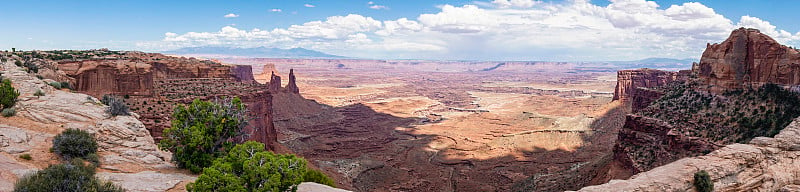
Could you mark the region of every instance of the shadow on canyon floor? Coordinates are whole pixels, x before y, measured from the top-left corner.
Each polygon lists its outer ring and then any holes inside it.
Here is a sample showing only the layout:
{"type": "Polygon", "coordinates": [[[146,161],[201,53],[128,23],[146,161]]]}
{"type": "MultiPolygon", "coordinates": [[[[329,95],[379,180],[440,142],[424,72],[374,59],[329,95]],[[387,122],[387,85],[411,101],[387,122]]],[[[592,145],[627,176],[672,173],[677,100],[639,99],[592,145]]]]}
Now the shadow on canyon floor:
{"type": "Polygon", "coordinates": [[[279,106],[287,104],[297,104],[302,101],[293,100],[289,102],[277,100],[275,125],[284,135],[281,142],[295,153],[306,158],[316,166],[335,177],[340,187],[360,191],[509,191],[513,190],[534,191],[559,191],[576,189],[591,184],[611,160],[611,152],[626,111],[621,107],[615,107],[603,116],[599,117],[591,124],[591,130],[579,131],[556,130],[528,132],[509,136],[486,136],[491,142],[481,143],[469,138],[454,138],[444,134],[417,134],[418,126],[431,123],[419,118],[404,118],[378,112],[362,104],[334,107],[306,100],[301,102],[309,102],[306,106],[318,105],[319,109],[313,113],[297,113],[297,107],[279,106]],[[531,141],[543,141],[552,144],[576,143],[580,146],[572,150],[564,149],[549,150],[536,146],[525,146],[531,141]]]}

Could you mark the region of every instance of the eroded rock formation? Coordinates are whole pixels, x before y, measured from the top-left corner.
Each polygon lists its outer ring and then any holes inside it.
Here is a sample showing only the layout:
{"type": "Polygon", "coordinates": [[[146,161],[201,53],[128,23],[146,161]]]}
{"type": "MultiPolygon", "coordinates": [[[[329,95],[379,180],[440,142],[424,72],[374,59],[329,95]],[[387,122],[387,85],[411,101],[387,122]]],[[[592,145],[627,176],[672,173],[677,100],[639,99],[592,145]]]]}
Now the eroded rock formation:
{"type": "Polygon", "coordinates": [[[729,38],[721,43],[709,44],[703,54],[699,64],[695,68],[700,79],[710,85],[715,85],[711,89],[717,91],[736,88],[743,88],[753,83],[759,84],[764,83],[773,83],[787,85],[800,85],[800,53],[795,49],[780,44],[775,40],[756,29],[750,29],[740,28],[732,32],[729,38]]]}
{"type": "Polygon", "coordinates": [[[209,60],[200,60],[193,58],[184,58],[170,57],[159,54],[136,52],[126,52],[118,57],[61,62],[59,67],[69,75],[75,78],[77,91],[99,97],[106,94],[124,96],[126,101],[132,110],[142,115],[141,119],[154,138],[159,139],[163,130],[169,127],[169,118],[175,105],[191,103],[193,99],[210,100],[223,97],[240,97],[246,105],[252,119],[244,131],[249,138],[266,144],[268,148],[273,149],[277,135],[272,124],[272,96],[265,86],[254,81],[251,66],[233,66],[225,65],[209,60]]]}

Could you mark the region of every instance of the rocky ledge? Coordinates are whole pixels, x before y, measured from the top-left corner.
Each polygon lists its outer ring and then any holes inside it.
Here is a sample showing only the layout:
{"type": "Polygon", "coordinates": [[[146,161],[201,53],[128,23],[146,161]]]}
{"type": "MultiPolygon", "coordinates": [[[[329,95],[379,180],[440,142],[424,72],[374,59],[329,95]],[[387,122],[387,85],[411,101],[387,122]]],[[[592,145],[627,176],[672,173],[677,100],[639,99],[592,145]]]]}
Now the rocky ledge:
{"type": "Polygon", "coordinates": [[[731,144],[703,156],[685,158],[648,171],[637,174],[627,180],[613,180],[605,184],[586,187],[580,190],[585,192],[608,191],[693,191],[693,176],[697,171],[706,170],[714,181],[715,191],[797,191],[800,187],[800,161],[800,118],[797,118],[773,138],[758,137],[746,144],[731,144]]]}

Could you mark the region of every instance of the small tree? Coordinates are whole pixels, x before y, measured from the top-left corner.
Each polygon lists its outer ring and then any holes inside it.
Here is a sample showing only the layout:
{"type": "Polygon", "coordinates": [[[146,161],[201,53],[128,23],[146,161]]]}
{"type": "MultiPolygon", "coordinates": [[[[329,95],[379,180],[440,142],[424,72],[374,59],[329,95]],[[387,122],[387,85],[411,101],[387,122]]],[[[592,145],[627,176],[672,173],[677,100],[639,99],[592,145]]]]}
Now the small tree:
{"type": "Polygon", "coordinates": [[[714,189],[714,184],[711,180],[709,174],[704,170],[703,170],[696,172],[694,175],[694,186],[697,190],[699,192],[712,192],[714,189]]]}
{"type": "Polygon", "coordinates": [[[171,127],[163,131],[163,138],[158,145],[161,149],[173,152],[173,159],[179,167],[187,168],[193,172],[198,173],[205,167],[211,166],[213,158],[224,155],[222,150],[233,147],[232,140],[236,138],[244,139],[245,135],[243,135],[241,131],[248,123],[246,108],[239,98],[230,99],[226,98],[213,102],[201,101],[197,99],[187,106],[180,105],[176,107],[172,115],[172,123],[171,127]]]}
{"type": "Polygon", "coordinates": [[[0,109],[5,109],[13,107],[16,104],[17,98],[20,95],[18,91],[14,89],[15,88],[11,85],[11,81],[8,79],[3,79],[0,83],[0,109]]]}
{"type": "Polygon", "coordinates": [[[194,183],[190,183],[187,187],[187,191],[295,191],[298,184],[304,181],[315,180],[326,180],[332,183],[333,181],[323,174],[308,169],[306,160],[292,155],[285,155],[275,154],[265,150],[264,144],[252,141],[250,141],[237,145],[231,149],[227,155],[216,159],[211,167],[205,168],[202,173],[194,183]]]}

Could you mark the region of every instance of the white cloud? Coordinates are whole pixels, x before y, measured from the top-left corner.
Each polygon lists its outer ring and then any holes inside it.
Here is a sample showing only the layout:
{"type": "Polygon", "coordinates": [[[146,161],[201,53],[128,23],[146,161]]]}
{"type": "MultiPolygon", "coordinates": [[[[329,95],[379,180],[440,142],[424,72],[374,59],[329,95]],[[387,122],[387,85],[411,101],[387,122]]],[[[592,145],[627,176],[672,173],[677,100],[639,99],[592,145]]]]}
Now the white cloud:
{"type": "Polygon", "coordinates": [[[372,1],[370,1],[366,3],[368,4],[370,9],[380,10],[382,9],[387,10],[390,8],[388,7],[383,5],[379,5],[372,1]]]}
{"type": "Polygon", "coordinates": [[[388,9],[388,7],[381,5],[372,5],[368,7],[371,9],[379,10],[382,9],[388,9]]]}
{"type": "Polygon", "coordinates": [[[282,12],[282,10],[280,9],[271,9],[270,12],[282,12]]]}
{"type": "MultiPolygon", "coordinates": [[[[269,30],[245,30],[227,26],[216,32],[165,33],[163,40],[155,42],[143,42],[138,45],[144,49],[164,50],[190,46],[217,45],[244,47],[264,46],[285,48],[302,47],[347,56],[373,58],[520,60],[630,60],[651,57],[698,58],[708,43],[720,42],[726,38],[732,29],[743,27],[757,28],[783,43],[800,42],[800,32],[792,34],[756,17],[744,16],[736,23],[700,3],[685,3],[678,5],[662,6],[652,1],[638,0],[612,0],[608,6],[598,6],[586,0],[573,0],[563,3],[543,3],[538,1],[496,0],[490,3],[496,6],[466,5],[462,6],[442,5],[438,13],[420,15],[416,18],[401,18],[394,20],[379,21],[369,17],[355,14],[328,17],[324,20],[308,22],[288,27],[269,30]]],[[[367,5],[377,5],[374,1],[367,5]]]]}
{"type": "Polygon", "coordinates": [[[312,8],[317,7],[315,5],[309,4],[304,4],[305,7],[312,8]]]}
{"type": "Polygon", "coordinates": [[[234,18],[239,17],[239,15],[232,13],[230,13],[223,16],[226,18],[234,18]]]}
{"type": "Polygon", "coordinates": [[[543,3],[541,1],[529,0],[492,0],[494,1],[490,2],[499,8],[530,8],[537,4],[543,3]]]}
{"type": "Polygon", "coordinates": [[[776,26],[772,25],[770,22],[761,20],[762,19],[746,15],[748,16],[742,16],[738,24],[737,25],[738,27],[753,28],[759,29],[761,32],[770,36],[774,39],[780,42],[800,41],[800,31],[793,35],[793,34],[787,31],[783,30],[778,30],[776,26]]]}

